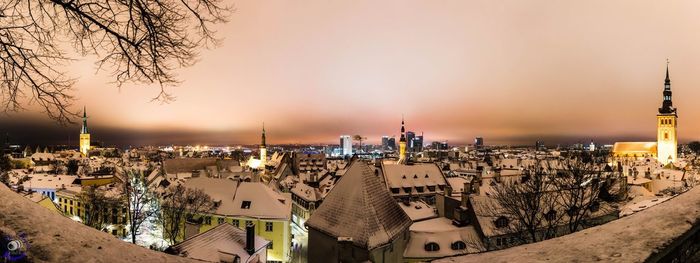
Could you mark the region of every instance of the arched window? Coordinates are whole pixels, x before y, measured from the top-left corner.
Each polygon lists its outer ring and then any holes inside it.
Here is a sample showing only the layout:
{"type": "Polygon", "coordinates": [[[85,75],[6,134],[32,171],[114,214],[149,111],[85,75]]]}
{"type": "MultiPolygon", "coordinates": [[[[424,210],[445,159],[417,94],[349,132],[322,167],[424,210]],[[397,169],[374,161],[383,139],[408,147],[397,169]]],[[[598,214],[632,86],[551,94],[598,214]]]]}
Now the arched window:
{"type": "Polygon", "coordinates": [[[430,242],[426,244],[425,245],[425,250],[428,251],[439,251],[440,248],[438,244],[434,242],[430,242]]]}
{"type": "Polygon", "coordinates": [[[466,249],[466,243],[462,241],[456,241],[451,244],[452,251],[453,250],[462,250],[466,249]]]}
{"type": "Polygon", "coordinates": [[[506,217],[502,216],[498,218],[497,218],[495,222],[497,228],[502,228],[507,226],[508,224],[508,219],[506,217]]]}

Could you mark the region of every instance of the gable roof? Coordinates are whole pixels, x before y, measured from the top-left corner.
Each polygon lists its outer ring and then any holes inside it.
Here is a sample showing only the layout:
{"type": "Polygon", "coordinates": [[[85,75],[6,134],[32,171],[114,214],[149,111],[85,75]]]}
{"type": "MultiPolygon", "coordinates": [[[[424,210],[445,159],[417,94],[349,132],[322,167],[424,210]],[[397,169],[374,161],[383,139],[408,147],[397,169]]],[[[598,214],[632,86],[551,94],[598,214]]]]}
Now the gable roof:
{"type": "Polygon", "coordinates": [[[375,175],[367,164],[361,161],[354,161],[332,190],[328,194],[322,204],[308,220],[306,225],[333,237],[351,237],[355,245],[369,250],[389,243],[409,228],[412,222],[391,196],[388,191],[375,175]]]}
{"type": "MultiPolygon", "coordinates": [[[[170,249],[185,255],[190,258],[213,262],[218,262],[220,259],[220,253],[235,255],[239,256],[243,260],[240,262],[248,262],[255,257],[248,254],[245,249],[246,243],[246,231],[227,223],[217,226],[205,232],[196,235],[178,244],[171,247],[170,249]]],[[[255,234],[254,241],[254,248],[256,253],[265,249],[270,242],[255,234]]]]}

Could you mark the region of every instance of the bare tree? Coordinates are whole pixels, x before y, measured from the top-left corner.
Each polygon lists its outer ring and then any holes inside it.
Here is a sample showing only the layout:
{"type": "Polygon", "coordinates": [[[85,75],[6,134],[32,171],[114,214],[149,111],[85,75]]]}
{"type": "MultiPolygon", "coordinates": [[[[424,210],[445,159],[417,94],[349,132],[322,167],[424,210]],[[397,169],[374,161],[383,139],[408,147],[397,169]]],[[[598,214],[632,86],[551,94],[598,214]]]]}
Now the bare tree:
{"type": "Polygon", "coordinates": [[[127,219],[129,232],[133,243],[136,244],[136,238],[141,232],[141,227],[144,223],[153,218],[153,216],[157,215],[158,209],[157,200],[155,196],[147,187],[146,178],[141,170],[129,170],[125,172],[125,181],[122,186],[124,195],[127,199],[127,219]]]}
{"type": "Polygon", "coordinates": [[[165,192],[161,200],[160,207],[161,212],[158,218],[159,223],[162,225],[164,234],[171,244],[175,244],[184,226],[185,221],[188,214],[199,214],[208,211],[213,208],[214,204],[210,196],[200,189],[187,188],[180,184],[170,188],[165,192]]]}
{"type": "Polygon", "coordinates": [[[556,187],[561,195],[557,200],[559,205],[568,215],[566,219],[570,233],[578,231],[584,221],[590,218],[591,214],[591,210],[595,210],[594,206],[600,206],[600,202],[599,198],[604,181],[610,173],[604,171],[606,162],[604,156],[596,156],[587,152],[576,152],[567,157],[559,160],[556,167],[557,172],[555,178],[556,187]]]}
{"type": "Polygon", "coordinates": [[[166,100],[173,99],[163,87],[179,83],[173,70],[191,65],[196,61],[197,49],[217,44],[219,40],[215,38],[211,26],[225,21],[230,9],[222,4],[223,0],[41,0],[32,1],[8,0],[0,3],[0,93],[4,111],[16,111],[24,109],[22,105],[25,98],[40,105],[48,116],[61,122],[69,122],[77,114],[69,111],[74,96],[71,89],[76,81],[59,69],[73,60],[65,49],[69,44],[82,56],[96,56],[98,70],[109,69],[119,86],[127,82],[154,84],[160,85],[160,93],[153,99],[166,100]]]}
{"type": "Polygon", "coordinates": [[[549,237],[547,232],[557,225],[557,221],[561,219],[560,215],[551,218],[547,215],[552,211],[556,211],[552,205],[557,198],[556,191],[551,191],[555,188],[549,173],[548,162],[541,160],[537,160],[534,165],[529,167],[523,171],[523,177],[521,182],[517,183],[500,183],[495,185],[493,198],[498,208],[492,210],[502,215],[505,219],[515,221],[508,224],[510,231],[518,234],[522,242],[527,243],[540,241],[549,237]],[[543,228],[546,228],[543,233],[543,228]]]}
{"type": "Polygon", "coordinates": [[[84,224],[102,231],[109,223],[110,212],[114,208],[119,208],[124,204],[117,198],[109,197],[104,190],[95,186],[91,186],[84,189],[78,196],[78,198],[83,205],[84,211],[84,215],[82,218],[84,224]]]}

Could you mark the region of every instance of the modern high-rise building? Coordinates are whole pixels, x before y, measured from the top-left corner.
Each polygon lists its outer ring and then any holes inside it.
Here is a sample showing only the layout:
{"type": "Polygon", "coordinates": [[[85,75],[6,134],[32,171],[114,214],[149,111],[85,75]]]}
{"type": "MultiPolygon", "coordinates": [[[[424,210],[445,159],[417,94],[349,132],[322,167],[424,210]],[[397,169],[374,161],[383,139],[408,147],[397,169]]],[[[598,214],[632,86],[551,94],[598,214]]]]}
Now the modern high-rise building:
{"type": "Polygon", "coordinates": [[[389,136],[382,136],[381,143],[381,148],[384,152],[385,151],[389,150],[389,136]]]}
{"type": "Polygon", "coordinates": [[[423,150],[423,133],[420,134],[422,135],[415,136],[412,141],[412,152],[422,152],[423,150]]]}
{"type": "Polygon", "coordinates": [[[484,142],[483,137],[476,137],[474,141],[475,148],[477,148],[478,149],[483,147],[484,146],[484,142]]]}
{"type": "Polygon", "coordinates": [[[410,131],[406,132],[405,132],[407,147],[407,151],[409,152],[413,152],[414,150],[414,138],[416,137],[414,132],[410,131]]]}
{"type": "Polygon", "coordinates": [[[80,134],[79,141],[79,149],[81,153],[83,156],[87,156],[90,148],[90,135],[88,129],[86,112],[86,108],[84,106],[83,121],[83,122],[80,134]]]}
{"type": "Polygon", "coordinates": [[[402,116],[401,128],[401,132],[399,144],[399,158],[398,163],[401,164],[405,164],[407,160],[406,159],[406,138],[405,133],[404,120],[402,116]]]}
{"type": "Polygon", "coordinates": [[[346,156],[350,156],[353,154],[352,151],[352,137],[349,135],[341,135],[340,138],[340,148],[342,148],[342,155],[346,156]]]}
{"type": "Polygon", "coordinates": [[[388,150],[395,151],[396,149],[396,142],[395,137],[392,137],[388,139],[388,150]]]}

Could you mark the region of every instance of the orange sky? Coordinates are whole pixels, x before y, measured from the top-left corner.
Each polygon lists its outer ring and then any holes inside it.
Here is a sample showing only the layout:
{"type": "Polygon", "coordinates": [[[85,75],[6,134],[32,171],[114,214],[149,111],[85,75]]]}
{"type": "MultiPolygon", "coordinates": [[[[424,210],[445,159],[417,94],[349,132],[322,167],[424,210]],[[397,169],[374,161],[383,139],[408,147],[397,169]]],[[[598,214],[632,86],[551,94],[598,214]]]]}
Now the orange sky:
{"type": "MultiPolygon", "coordinates": [[[[425,132],[427,141],[448,139],[453,142],[469,142],[476,136],[484,136],[488,142],[506,143],[517,138],[552,138],[567,137],[598,140],[638,138],[652,140],[655,136],[655,113],[661,102],[665,62],[669,57],[675,106],[679,108],[679,135],[682,141],[698,139],[700,108],[692,99],[700,97],[700,75],[693,71],[700,68],[700,1],[617,1],[603,0],[581,1],[512,0],[456,1],[275,1],[246,0],[233,2],[237,11],[217,30],[225,42],[216,49],[202,51],[200,60],[195,66],[178,71],[183,84],[170,90],[178,99],[168,105],[149,102],[158,92],[155,88],[128,86],[117,90],[107,73],[95,74],[94,62],[88,58],[72,64],[69,73],[78,77],[76,105],[86,105],[94,126],[143,131],[187,132],[191,134],[217,134],[216,142],[256,143],[262,120],[267,124],[269,143],[336,142],[339,134],[363,134],[376,143],[381,135],[398,135],[401,113],[406,115],[407,129],[425,132]]],[[[208,143],[205,137],[192,142],[208,143]]]]}

